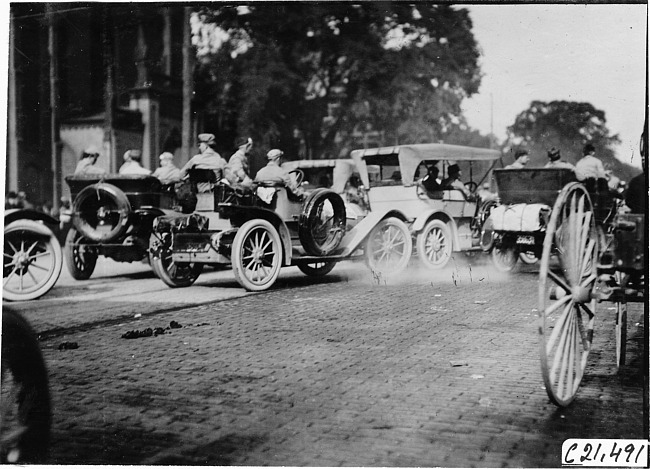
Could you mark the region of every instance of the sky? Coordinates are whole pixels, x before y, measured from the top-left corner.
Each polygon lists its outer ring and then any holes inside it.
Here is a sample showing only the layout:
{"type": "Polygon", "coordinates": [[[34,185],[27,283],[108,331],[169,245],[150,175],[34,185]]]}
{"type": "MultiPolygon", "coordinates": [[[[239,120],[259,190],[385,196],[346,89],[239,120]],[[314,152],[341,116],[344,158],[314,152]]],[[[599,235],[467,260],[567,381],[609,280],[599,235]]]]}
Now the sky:
{"type": "Polygon", "coordinates": [[[507,127],[513,124],[517,115],[528,108],[533,100],[547,101],[560,100],[591,103],[595,108],[604,111],[610,134],[618,134],[622,142],[616,149],[618,159],[640,167],[639,142],[646,113],[645,107],[647,47],[646,30],[648,16],[646,4],[591,4],[587,5],[551,4],[520,5],[463,5],[469,12],[474,26],[472,30],[482,52],[480,64],[484,76],[478,94],[464,101],[463,110],[470,126],[486,134],[493,132],[501,142],[505,139],[507,127]]]}

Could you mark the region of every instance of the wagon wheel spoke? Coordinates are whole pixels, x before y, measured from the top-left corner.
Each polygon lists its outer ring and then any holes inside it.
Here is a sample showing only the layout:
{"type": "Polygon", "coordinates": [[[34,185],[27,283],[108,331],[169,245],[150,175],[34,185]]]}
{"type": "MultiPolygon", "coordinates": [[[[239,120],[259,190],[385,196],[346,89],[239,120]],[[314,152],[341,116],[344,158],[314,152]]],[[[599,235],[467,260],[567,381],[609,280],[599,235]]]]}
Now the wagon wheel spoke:
{"type": "Polygon", "coordinates": [[[553,271],[549,270],[547,274],[555,283],[563,289],[564,289],[567,294],[571,294],[571,289],[569,285],[559,276],[555,273],[553,271]]]}

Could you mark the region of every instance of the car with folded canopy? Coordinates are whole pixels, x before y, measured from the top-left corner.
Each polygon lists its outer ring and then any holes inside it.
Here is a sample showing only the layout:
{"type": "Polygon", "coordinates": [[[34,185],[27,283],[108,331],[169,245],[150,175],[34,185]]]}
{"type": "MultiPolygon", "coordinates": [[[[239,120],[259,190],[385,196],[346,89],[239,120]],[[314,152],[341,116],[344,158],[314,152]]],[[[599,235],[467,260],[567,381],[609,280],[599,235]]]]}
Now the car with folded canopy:
{"type": "MultiPolygon", "coordinates": [[[[396,231],[407,232],[423,265],[432,269],[444,268],[454,252],[479,251],[482,224],[495,204],[494,200],[483,200],[477,194],[477,189],[501,155],[497,150],[439,143],[400,145],[355,150],[351,152],[351,163],[342,163],[335,169],[332,189],[336,192],[342,191],[346,182],[345,176],[351,174],[354,168],[360,175],[362,189],[368,210],[362,223],[372,224],[380,220],[386,221],[396,231]],[[449,187],[433,193],[426,191],[420,182],[429,165],[437,165],[442,175],[451,164],[457,164],[469,173],[470,179],[465,184],[472,195],[468,198],[461,190],[449,187]]],[[[375,245],[370,244],[366,256],[371,264],[379,262],[387,241],[379,242],[375,245]]]]}

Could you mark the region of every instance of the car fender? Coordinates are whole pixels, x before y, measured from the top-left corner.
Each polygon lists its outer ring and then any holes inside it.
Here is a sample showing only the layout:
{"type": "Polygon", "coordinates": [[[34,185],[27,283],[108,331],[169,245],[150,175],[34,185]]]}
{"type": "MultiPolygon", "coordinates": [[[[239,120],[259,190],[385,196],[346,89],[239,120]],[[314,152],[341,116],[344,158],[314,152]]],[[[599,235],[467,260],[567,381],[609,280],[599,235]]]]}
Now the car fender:
{"type": "Polygon", "coordinates": [[[449,213],[444,210],[434,209],[428,209],[418,215],[411,228],[411,232],[415,235],[421,232],[429,221],[436,219],[443,221],[448,224],[452,236],[454,249],[459,246],[459,242],[457,226],[455,220],[449,213]]]}
{"type": "Polygon", "coordinates": [[[409,220],[402,212],[392,209],[393,210],[372,211],[367,215],[349,231],[345,235],[340,245],[343,249],[341,256],[351,255],[355,250],[359,248],[379,222],[386,218],[393,217],[398,218],[409,225],[409,220]]]}
{"type": "Polygon", "coordinates": [[[279,233],[283,248],[283,262],[285,266],[291,265],[292,257],[292,244],[290,231],[279,215],[272,210],[260,207],[240,206],[233,205],[227,207],[227,215],[233,225],[237,226],[241,226],[249,220],[257,218],[267,220],[275,226],[279,233]]]}
{"type": "Polygon", "coordinates": [[[5,226],[12,222],[20,219],[24,219],[36,221],[40,221],[48,225],[57,226],[59,223],[59,221],[53,217],[45,213],[32,209],[9,209],[5,210],[4,219],[5,226]]]}

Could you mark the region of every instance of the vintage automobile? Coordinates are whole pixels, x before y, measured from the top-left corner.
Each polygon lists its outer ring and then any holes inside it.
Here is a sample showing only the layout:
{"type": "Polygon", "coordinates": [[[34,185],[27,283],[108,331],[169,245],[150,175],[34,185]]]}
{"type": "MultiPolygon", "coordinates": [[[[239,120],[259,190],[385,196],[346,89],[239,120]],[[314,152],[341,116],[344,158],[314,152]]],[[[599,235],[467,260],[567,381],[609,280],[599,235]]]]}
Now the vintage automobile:
{"type": "MultiPolygon", "coordinates": [[[[308,192],[321,188],[333,188],[336,179],[337,192],[343,199],[346,205],[347,221],[349,227],[354,226],[358,220],[367,214],[368,210],[366,197],[361,184],[360,177],[354,162],[351,158],[342,158],[340,159],[305,160],[295,160],[284,162],[281,166],[291,172],[299,172],[304,174],[302,188],[308,192]]],[[[371,165],[367,165],[368,176],[371,181],[377,180],[379,176],[379,168],[371,165]]]]}
{"type": "MultiPolygon", "coordinates": [[[[282,266],[296,265],[305,275],[316,276],[327,275],[339,261],[365,256],[367,264],[376,276],[389,275],[405,268],[411,255],[412,245],[408,229],[402,220],[395,217],[392,209],[362,216],[354,226],[348,225],[346,205],[341,195],[329,189],[321,188],[315,189],[302,200],[281,184],[259,183],[253,192],[240,192],[223,181],[214,184],[213,193],[199,195],[210,198],[211,208],[198,210],[190,215],[163,216],[155,220],[150,246],[153,267],[159,277],[170,287],[182,287],[192,285],[205,265],[230,265],[239,284],[251,291],[266,290],[274,284],[282,266]]],[[[338,160],[340,164],[353,171],[352,161],[338,160]]],[[[296,170],[299,184],[303,177],[302,171],[296,170]]]]}
{"type": "MultiPolygon", "coordinates": [[[[425,175],[427,165],[440,163],[444,166],[454,162],[469,166],[471,179],[473,166],[481,166],[486,175],[489,168],[501,155],[495,150],[444,144],[414,144],[355,150],[350,154],[362,180],[362,186],[369,216],[383,217],[388,212],[403,227],[407,227],[415,242],[417,254],[422,264],[428,268],[437,269],[444,267],[450,259],[454,251],[479,251],[481,228],[495,202],[487,200],[483,201],[477,197],[468,200],[459,189],[449,189],[430,194],[418,183],[417,178],[425,175]],[[379,174],[378,178],[369,179],[369,166],[379,174]]],[[[471,181],[465,184],[472,192],[479,186],[476,182],[471,181]]],[[[341,179],[332,187],[335,192],[341,191],[341,179]]]]}
{"type": "Polygon", "coordinates": [[[291,173],[299,169],[303,175],[302,186],[304,190],[311,191],[320,188],[330,188],[333,182],[333,170],[338,159],[314,159],[312,160],[296,160],[286,161],[282,163],[282,167],[291,173]]]}
{"type": "MultiPolygon", "coordinates": [[[[484,250],[491,253],[493,263],[497,269],[503,272],[510,272],[515,269],[519,259],[528,264],[534,262],[541,257],[546,230],[552,207],[564,186],[577,181],[573,169],[563,168],[525,168],[523,169],[494,169],[493,174],[498,190],[498,206],[491,210],[489,218],[484,225],[482,241],[484,250]]],[[[605,183],[600,192],[595,186],[587,189],[597,207],[596,220],[601,232],[606,219],[614,216],[615,203],[605,183]]]]}
{"type": "Polygon", "coordinates": [[[10,209],[5,211],[4,224],[3,299],[10,301],[20,301],[31,300],[41,297],[51,290],[59,278],[63,263],[63,255],[61,247],[56,235],[59,221],[44,213],[29,209],[10,209]]]}
{"type": "Polygon", "coordinates": [[[159,216],[174,213],[182,208],[177,204],[173,187],[163,185],[156,177],[144,175],[123,175],[109,174],[102,177],[95,175],[84,175],[70,176],[66,178],[72,197],[72,226],[67,234],[64,251],[66,264],[73,278],[80,280],[88,279],[94,271],[98,257],[104,256],[120,262],[148,261],[149,251],[149,240],[154,219],[159,216]]]}

